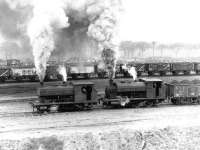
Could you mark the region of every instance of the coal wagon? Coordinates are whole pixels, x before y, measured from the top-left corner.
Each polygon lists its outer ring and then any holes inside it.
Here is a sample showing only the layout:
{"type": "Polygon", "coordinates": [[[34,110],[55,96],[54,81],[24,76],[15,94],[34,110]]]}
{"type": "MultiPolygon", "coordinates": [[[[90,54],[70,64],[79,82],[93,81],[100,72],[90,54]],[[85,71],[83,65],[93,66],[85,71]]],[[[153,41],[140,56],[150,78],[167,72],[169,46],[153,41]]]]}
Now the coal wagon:
{"type": "Polygon", "coordinates": [[[166,90],[168,94],[167,94],[170,98],[172,103],[175,104],[189,104],[200,103],[200,83],[198,82],[175,82],[168,84],[168,86],[167,90],[166,90]]]}
{"type": "Polygon", "coordinates": [[[151,75],[156,75],[160,76],[167,75],[171,75],[172,74],[171,71],[171,64],[169,63],[152,63],[148,64],[148,74],[151,75]]]}
{"type": "Polygon", "coordinates": [[[74,79],[81,79],[96,78],[98,76],[97,73],[97,64],[95,63],[88,63],[85,62],[81,63],[75,63],[67,64],[70,66],[69,71],[69,76],[73,77],[71,78],[74,79]]]}
{"type": "Polygon", "coordinates": [[[194,63],[180,62],[182,63],[173,63],[172,65],[172,69],[173,75],[185,75],[194,74],[195,72],[195,67],[194,63]]]}

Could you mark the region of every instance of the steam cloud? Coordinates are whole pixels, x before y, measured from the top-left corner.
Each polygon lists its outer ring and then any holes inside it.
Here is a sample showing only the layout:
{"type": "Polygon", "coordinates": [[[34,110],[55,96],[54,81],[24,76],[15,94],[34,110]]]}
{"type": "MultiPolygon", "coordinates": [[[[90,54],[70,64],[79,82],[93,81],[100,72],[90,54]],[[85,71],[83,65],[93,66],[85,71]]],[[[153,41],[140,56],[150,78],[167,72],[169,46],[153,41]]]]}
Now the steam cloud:
{"type": "Polygon", "coordinates": [[[60,75],[61,74],[64,82],[68,81],[67,80],[67,74],[66,67],[63,65],[62,65],[58,67],[58,71],[60,75]]]}

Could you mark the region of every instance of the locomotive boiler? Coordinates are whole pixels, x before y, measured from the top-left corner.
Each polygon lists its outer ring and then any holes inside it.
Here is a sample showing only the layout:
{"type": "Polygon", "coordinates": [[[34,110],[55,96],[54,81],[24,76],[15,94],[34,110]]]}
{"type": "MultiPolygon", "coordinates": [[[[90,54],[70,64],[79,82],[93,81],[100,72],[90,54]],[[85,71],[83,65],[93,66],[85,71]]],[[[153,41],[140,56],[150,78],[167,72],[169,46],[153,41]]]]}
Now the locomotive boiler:
{"type": "Polygon", "coordinates": [[[166,85],[159,79],[140,79],[137,81],[125,81],[127,80],[120,81],[116,81],[110,80],[109,86],[106,87],[105,92],[105,99],[103,100],[103,104],[106,105],[130,106],[132,107],[136,106],[140,106],[155,105],[165,100],[166,98],[166,91],[165,93],[166,85]]]}
{"type": "Polygon", "coordinates": [[[87,108],[88,109],[92,108],[92,105],[97,103],[96,97],[97,93],[93,83],[91,82],[70,82],[70,83],[57,86],[49,86],[45,87],[45,86],[38,89],[38,94],[39,100],[31,103],[33,107],[33,111],[42,112],[47,111],[45,112],[49,112],[52,108],[56,108],[60,111],[68,109],[83,109],[87,108]]]}

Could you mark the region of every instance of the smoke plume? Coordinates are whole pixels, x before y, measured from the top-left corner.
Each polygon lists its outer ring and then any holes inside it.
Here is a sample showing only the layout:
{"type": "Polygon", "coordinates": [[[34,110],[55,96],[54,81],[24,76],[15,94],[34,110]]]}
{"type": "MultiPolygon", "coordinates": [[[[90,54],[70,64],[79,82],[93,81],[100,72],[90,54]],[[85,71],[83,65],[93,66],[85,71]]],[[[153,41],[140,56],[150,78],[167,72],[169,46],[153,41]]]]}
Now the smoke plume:
{"type": "Polygon", "coordinates": [[[39,74],[40,80],[43,80],[44,78],[46,68],[46,64],[51,54],[54,49],[59,49],[56,51],[76,51],[81,52],[87,49],[92,46],[97,49],[95,51],[102,50],[106,47],[115,49],[114,36],[115,31],[114,31],[117,24],[117,17],[115,13],[119,11],[118,10],[120,5],[118,0],[82,0],[74,1],[70,0],[48,1],[44,1],[38,0],[33,3],[34,7],[33,12],[33,17],[28,26],[28,34],[30,38],[37,72],[39,74]]]}
{"type": "MultiPolygon", "coordinates": [[[[13,11],[26,9],[25,12],[30,11],[28,16],[28,18],[24,12],[25,16],[24,18],[20,18],[25,22],[20,23],[20,28],[28,32],[19,32],[20,33],[27,33],[28,38],[31,42],[27,41],[26,43],[30,43],[32,51],[34,58],[35,66],[41,82],[43,81],[45,74],[46,64],[50,57],[52,53],[56,55],[64,56],[69,55],[73,55],[77,57],[88,56],[93,57],[94,55],[98,56],[104,48],[111,48],[115,52],[114,56],[117,57],[117,49],[118,45],[115,34],[116,32],[121,4],[120,0],[58,0],[54,1],[44,0],[32,0],[28,1],[24,0],[3,0],[9,7],[13,11]]],[[[14,32],[13,35],[18,34],[18,32],[14,32]]]]}

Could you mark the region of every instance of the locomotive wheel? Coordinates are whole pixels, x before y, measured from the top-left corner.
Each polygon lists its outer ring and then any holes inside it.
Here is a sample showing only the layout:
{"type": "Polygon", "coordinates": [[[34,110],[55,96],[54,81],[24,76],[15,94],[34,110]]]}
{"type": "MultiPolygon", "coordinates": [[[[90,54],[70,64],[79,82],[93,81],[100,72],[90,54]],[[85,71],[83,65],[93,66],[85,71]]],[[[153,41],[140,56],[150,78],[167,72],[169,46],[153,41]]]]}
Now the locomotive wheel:
{"type": "Polygon", "coordinates": [[[156,99],[156,100],[153,101],[153,107],[156,107],[159,103],[160,101],[156,99]]]}
{"type": "Polygon", "coordinates": [[[180,98],[175,98],[171,99],[171,101],[174,105],[178,105],[182,104],[182,99],[180,98]]]}
{"type": "Polygon", "coordinates": [[[171,99],[171,101],[175,106],[176,102],[176,99],[171,99]]]}
{"type": "Polygon", "coordinates": [[[84,110],[85,106],[85,104],[76,104],[75,107],[76,110],[80,111],[84,110]]]}
{"type": "Polygon", "coordinates": [[[176,104],[179,105],[181,104],[182,99],[178,98],[177,100],[176,98],[176,104]]]}
{"type": "Polygon", "coordinates": [[[86,110],[92,110],[93,108],[93,104],[87,104],[89,105],[85,106],[86,110]]]}
{"type": "Polygon", "coordinates": [[[147,100],[146,107],[152,107],[154,105],[154,101],[148,101],[147,100]]]}

